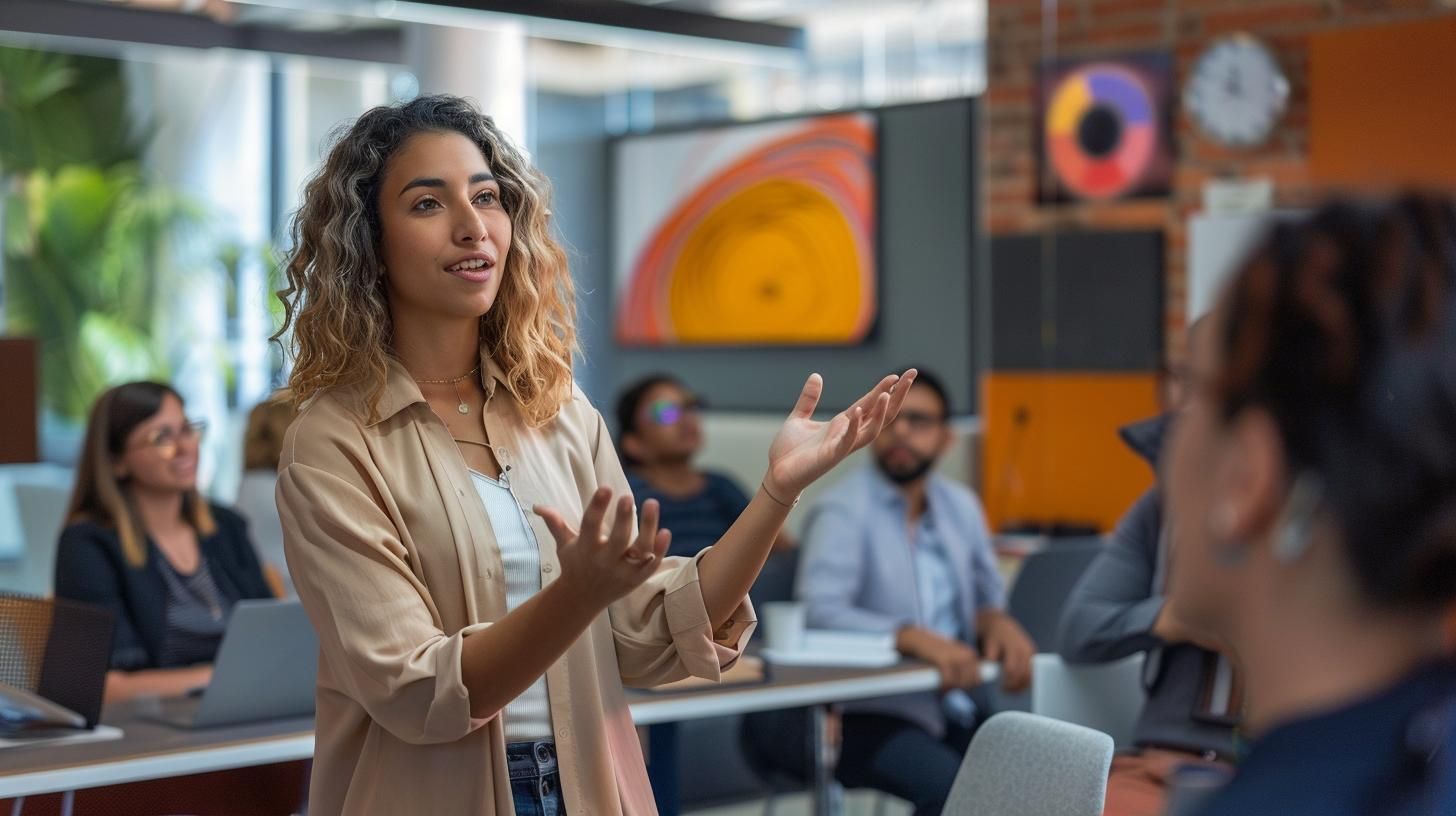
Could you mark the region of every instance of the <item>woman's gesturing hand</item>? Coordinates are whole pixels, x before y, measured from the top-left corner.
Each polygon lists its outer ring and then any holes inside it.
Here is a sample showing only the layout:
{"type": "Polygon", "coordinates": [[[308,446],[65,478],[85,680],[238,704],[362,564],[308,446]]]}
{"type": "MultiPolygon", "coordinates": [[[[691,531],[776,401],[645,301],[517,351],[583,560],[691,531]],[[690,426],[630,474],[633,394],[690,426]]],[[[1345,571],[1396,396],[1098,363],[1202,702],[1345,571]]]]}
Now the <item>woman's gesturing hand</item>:
{"type": "Polygon", "coordinates": [[[598,489],[587,505],[579,529],[575,529],[553,508],[538,506],[533,509],[546,523],[556,542],[561,574],[556,583],[569,582],[573,596],[603,609],[645,581],[660,565],[670,543],[670,531],[658,528],[661,511],[656,500],[647,500],[642,507],[640,529],[635,536],[632,529],[633,503],[630,493],[617,498],[615,517],[609,532],[603,530],[605,516],[613,500],[612,489],[604,487],[598,489]]]}
{"type": "Polygon", "coordinates": [[[792,412],[770,446],[769,455],[770,462],[765,487],[780,501],[791,500],[816,479],[826,473],[851,453],[873,441],[887,423],[893,422],[917,372],[913,368],[900,375],[889,375],[847,409],[826,422],[813,420],[813,415],[823,390],[823,380],[818,373],[810,375],[792,412]]]}

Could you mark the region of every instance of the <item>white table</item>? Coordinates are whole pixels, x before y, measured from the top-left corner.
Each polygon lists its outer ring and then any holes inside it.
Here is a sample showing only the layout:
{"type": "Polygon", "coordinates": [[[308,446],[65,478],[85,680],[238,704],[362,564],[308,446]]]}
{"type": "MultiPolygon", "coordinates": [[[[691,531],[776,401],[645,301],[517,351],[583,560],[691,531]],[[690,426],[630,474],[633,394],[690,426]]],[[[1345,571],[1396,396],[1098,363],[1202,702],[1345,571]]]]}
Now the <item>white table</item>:
{"type": "MultiPolygon", "coordinates": [[[[835,759],[826,729],[832,704],[938,689],[940,682],[939,672],[926,664],[903,662],[895,667],[876,669],[769,667],[769,683],[665,693],[628,691],[635,724],[644,725],[780,709],[810,707],[812,712],[810,727],[814,813],[825,816],[843,812],[838,788],[832,781],[835,759]]],[[[982,682],[989,683],[999,679],[999,665],[985,661],[982,665],[982,682]]]]}
{"type": "MultiPolygon", "coordinates": [[[[124,739],[50,747],[41,746],[0,750],[0,798],[13,798],[307,759],[313,756],[314,737],[311,717],[191,731],[181,730],[141,719],[132,707],[119,707],[108,711],[105,720],[126,730],[124,739]]],[[[830,813],[837,807],[832,797],[830,748],[823,740],[824,715],[833,703],[935,689],[940,684],[937,670],[920,663],[905,663],[886,669],[771,668],[768,683],[666,692],[628,691],[629,703],[635,723],[645,725],[786,708],[814,706],[816,813],[830,813]]],[[[987,665],[988,677],[994,676],[995,665],[987,665]]]]}

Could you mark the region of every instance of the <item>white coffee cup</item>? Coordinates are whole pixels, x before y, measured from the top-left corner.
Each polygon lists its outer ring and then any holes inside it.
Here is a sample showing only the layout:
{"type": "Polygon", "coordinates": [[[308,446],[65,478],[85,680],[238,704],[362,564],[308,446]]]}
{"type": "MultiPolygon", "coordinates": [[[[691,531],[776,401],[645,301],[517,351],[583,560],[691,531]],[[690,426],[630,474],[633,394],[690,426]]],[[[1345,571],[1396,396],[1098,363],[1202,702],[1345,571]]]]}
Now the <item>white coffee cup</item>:
{"type": "Polygon", "coordinates": [[[781,652],[797,651],[803,649],[806,624],[806,607],[802,602],[766,602],[761,607],[766,647],[781,652]]]}

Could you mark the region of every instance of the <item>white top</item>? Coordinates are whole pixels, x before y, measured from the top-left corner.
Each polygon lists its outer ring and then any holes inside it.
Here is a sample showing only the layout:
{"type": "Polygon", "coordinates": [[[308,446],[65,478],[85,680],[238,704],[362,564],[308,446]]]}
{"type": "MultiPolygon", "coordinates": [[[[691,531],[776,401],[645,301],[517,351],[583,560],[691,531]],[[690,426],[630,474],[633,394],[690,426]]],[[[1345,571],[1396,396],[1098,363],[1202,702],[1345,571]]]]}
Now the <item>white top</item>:
{"type": "MultiPolygon", "coordinates": [[[[505,577],[507,611],[513,611],[541,589],[539,546],[522,509],[509,489],[507,474],[502,473],[502,481],[496,481],[472,469],[472,481],[489,518],[501,556],[505,577]]],[[[507,705],[504,712],[503,726],[506,743],[553,739],[553,734],[546,680],[543,674],[518,697],[507,705]]]]}

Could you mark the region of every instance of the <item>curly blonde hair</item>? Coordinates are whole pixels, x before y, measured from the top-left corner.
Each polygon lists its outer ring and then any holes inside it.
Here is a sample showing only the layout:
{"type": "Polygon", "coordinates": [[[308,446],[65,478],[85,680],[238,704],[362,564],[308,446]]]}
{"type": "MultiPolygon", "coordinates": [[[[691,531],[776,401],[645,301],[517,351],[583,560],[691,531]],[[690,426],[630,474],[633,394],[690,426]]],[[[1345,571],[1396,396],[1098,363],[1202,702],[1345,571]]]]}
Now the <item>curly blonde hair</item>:
{"type": "Polygon", "coordinates": [[[287,287],[277,293],[286,308],[286,319],[275,340],[292,328],[295,360],[288,387],[298,405],[326,390],[344,386],[363,386],[365,416],[376,420],[394,348],[380,243],[378,189],[391,158],[413,134],[455,131],[477,144],[500,187],[502,203],[512,222],[512,239],[495,305],[480,320],[482,349],[501,367],[530,424],[540,426],[551,420],[570,397],[576,340],[574,291],[565,253],[549,232],[549,183],[488,117],[466,100],[451,95],[434,95],[369,110],[350,126],[337,131],[324,164],[306,185],[303,203],[291,223],[293,249],[286,265],[287,287]]]}

